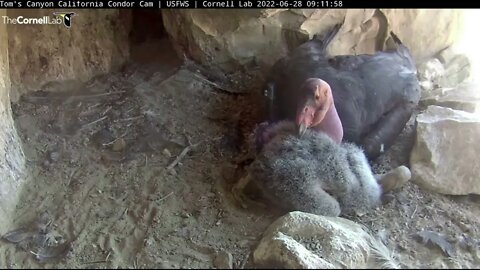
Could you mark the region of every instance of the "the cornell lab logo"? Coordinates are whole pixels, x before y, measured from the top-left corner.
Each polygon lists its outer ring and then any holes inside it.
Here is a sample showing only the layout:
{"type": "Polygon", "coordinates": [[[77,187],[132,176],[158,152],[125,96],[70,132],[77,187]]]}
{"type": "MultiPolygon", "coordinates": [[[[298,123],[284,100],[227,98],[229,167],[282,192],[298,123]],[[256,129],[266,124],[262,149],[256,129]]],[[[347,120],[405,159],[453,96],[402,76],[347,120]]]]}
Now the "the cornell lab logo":
{"type": "Polygon", "coordinates": [[[60,16],[63,20],[64,25],[68,28],[70,28],[72,23],[72,19],[76,14],[73,12],[54,12],[53,14],[57,16],[60,16]]]}

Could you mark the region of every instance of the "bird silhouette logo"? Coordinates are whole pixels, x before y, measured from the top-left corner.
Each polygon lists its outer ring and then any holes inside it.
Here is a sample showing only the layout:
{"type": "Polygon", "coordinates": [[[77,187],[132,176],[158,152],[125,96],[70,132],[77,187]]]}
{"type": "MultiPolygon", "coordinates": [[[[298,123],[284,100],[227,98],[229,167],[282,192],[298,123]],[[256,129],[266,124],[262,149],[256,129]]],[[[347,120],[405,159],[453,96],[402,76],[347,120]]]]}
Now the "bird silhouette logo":
{"type": "Polygon", "coordinates": [[[70,28],[72,23],[72,18],[77,14],[73,12],[54,12],[53,14],[57,16],[60,16],[63,20],[64,25],[68,28],[70,28]]]}

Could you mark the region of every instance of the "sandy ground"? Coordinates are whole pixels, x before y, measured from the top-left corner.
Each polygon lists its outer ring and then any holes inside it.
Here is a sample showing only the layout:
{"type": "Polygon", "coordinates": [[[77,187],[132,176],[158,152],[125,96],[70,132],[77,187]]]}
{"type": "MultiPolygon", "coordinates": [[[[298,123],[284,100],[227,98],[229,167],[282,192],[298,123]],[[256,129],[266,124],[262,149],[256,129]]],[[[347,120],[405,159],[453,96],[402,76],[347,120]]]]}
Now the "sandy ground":
{"type": "MultiPolygon", "coordinates": [[[[38,242],[27,244],[0,243],[0,268],[54,268],[224,268],[230,260],[234,268],[251,267],[249,256],[267,226],[282,213],[268,209],[241,209],[233,200],[229,190],[238,175],[234,163],[241,149],[242,135],[249,131],[257,113],[251,96],[229,93],[213,85],[189,66],[183,66],[164,42],[141,46],[140,51],[147,52],[151,49],[162,52],[155,57],[134,54],[135,63],[130,63],[122,71],[98,77],[85,84],[51,84],[23,98],[13,106],[16,124],[22,139],[32,178],[22,192],[12,230],[20,229],[42,216],[47,233],[41,243],[65,244],[61,250],[38,250],[38,242]],[[61,259],[39,260],[57,254],[61,259]]],[[[396,253],[403,268],[471,268],[480,266],[478,254],[480,209],[478,197],[451,197],[426,193],[411,182],[387,197],[383,206],[355,221],[366,225],[396,253]],[[436,246],[420,242],[416,234],[423,230],[441,233],[446,237],[436,237],[450,242],[449,255],[436,246]]],[[[413,139],[413,118],[396,145],[373,165],[376,172],[382,172],[399,165],[408,163],[408,155],[413,139]]],[[[252,91],[259,84],[252,84],[252,91]]]]}

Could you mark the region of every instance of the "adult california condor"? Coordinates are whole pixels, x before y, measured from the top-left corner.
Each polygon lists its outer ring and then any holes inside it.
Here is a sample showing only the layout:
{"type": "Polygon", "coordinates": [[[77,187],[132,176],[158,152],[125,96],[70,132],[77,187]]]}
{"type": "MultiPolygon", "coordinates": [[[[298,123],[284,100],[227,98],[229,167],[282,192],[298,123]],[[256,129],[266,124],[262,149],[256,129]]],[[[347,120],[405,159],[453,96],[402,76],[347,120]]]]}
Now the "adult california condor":
{"type": "Polygon", "coordinates": [[[300,135],[307,129],[322,130],[337,142],[345,141],[354,143],[362,147],[370,160],[374,159],[390,147],[406,125],[420,99],[420,88],[416,73],[416,67],[409,50],[394,33],[390,33],[396,48],[392,50],[375,52],[375,54],[329,56],[326,52],[327,47],[340,28],[338,24],[321,39],[316,37],[293,50],[289,55],[279,60],[274,65],[267,79],[266,98],[269,121],[291,120],[296,122],[300,135]]]}

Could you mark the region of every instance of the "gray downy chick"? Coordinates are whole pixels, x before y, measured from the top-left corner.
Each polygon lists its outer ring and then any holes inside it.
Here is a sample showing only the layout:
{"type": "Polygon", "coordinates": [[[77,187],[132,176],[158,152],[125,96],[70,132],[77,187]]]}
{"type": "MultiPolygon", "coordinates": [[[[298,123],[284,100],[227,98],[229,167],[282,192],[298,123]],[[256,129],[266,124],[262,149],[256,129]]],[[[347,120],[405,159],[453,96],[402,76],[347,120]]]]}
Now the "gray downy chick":
{"type": "Polygon", "coordinates": [[[380,203],[381,189],[377,183],[365,156],[362,150],[354,144],[347,143],[337,144],[328,136],[322,132],[308,131],[300,138],[297,134],[297,128],[293,122],[283,121],[256,131],[255,136],[258,150],[255,160],[248,168],[247,177],[257,185],[268,200],[288,211],[300,211],[329,216],[362,214],[380,203]]]}

